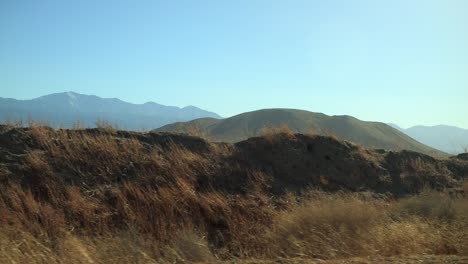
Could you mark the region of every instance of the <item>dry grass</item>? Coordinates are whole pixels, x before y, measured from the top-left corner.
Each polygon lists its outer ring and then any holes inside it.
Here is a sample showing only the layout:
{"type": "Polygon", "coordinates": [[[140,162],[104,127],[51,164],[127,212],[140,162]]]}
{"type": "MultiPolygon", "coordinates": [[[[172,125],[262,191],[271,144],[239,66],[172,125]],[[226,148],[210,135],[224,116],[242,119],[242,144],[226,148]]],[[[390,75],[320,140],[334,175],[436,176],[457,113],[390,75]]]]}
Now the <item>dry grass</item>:
{"type": "MultiPolygon", "coordinates": [[[[193,141],[207,146],[208,152],[193,152],[188,144],[184,147],[168,140],[165,145],[147,144],[135,134],[119,137],[114,136],[120,131],[96,130],[59,130],[33,125],[28,130],[37,147],[22,157],[25,174],[2,178],[0,190],[0,263],[180,263],[252,258],[275,259],[279,257],[292,257],[329,259],[359,256],[387,256],[407,254],[468,254],[468,199],[454,198],[442,193],[424,192],[420,195],[395,201],[389,201],[342,193],[336,194],[312,193],[300,195],[289,193],[279,197],[270,197],[267,191],[268,175],[262,171],[248,171],[240,176],[231,171],[221,171],[217,164],[234,156],[235,148],[231,145],[213,144],[202,141],[193,141]],[[242,182],[243,190],[234,192],[229,189],[234,181],[242,182]],[[224,173],[233,177],[222,178],[217,176],[224,173]]],[[[289,129],[268,131],[264,136],[273,140],[279,135],[295,137],[289,129]]],[[[417,162],[407,165],[413,169],[420,169],[424,164],[417,162]]]]}
{"type": "Polygon", "coordinates": [[[423,192],[415,196],[405,198],[400,200],[396,208],[397,215],[411,215],[420,217],[426,219],[431,219],[444,222],[450,222],[463,219],[468,219],[468,202],[464,199],[453,199],[448,193],[435,192],[428,190],[424,190],[423,192]]]}
{"type": "MultiPolygon", "coordinates": [[[[440,219],[440,215],[422,215],[416,207],[420,207],[424,211],[434,201],[421,198],[418,204],[411,206],[412,210],[407,210],[407,201],[390,202],[372,199],[364,199],[352,194],[319,194],[297,204],[292,204],[284,210],[274,213],[272,225],[262,225],[262,232],[250,237],[246,231],[242,237],[237,237],[228,245],[217,247],[214,238],[207,235],[207,230],[201,230],[189,225],[178,229],[167,243],[162,243],[134,228],[102,235],[84,236],[67,232],[54,239],[41,236],[35,236],[28,232],[10,228],[1,228],[0,233],[0,262],[5,263],[23,262],[34,263],[101,263],[166,263],[211,262],[223,259],[242,258],[274,259],[281,257],[333,259],[362,256],[385,256],[425,254],[468,255],[468,228],[466,213],[468,206],[467,200],[457,199],[451,202],[460,205],[454,207],[455,218],[448,222],[440,219]]],[[[215,216],[216,206],[227,206],[234,210],[235,206],[229,205],[222,194],[212,194],[203,198],[207,208],[215,216]]],[[[239,217],[232,224],[242,229],[250,229],[239,217]]],[[[89,211],[97,205],[89,205],[89,211]]],[[[441,195],[433,193],[424,195],[441,195]]]]}
{"type": "MultiPolygon", "coordinates": [[[[443,221],[439,214],[420,215],[428,207],[440,208],[437,199],[413,198],[422,200],[408,208],[407,201],[389,202],[368,198],[364,199],[352,194],[319,194],[295,205],[293,204],[273,214],[273,220],[271,224],[264,223],[258,227],[262,232],[250,233],[252,227],[243,224],[244,217],[240,215],[229,220],[227,225],[234,225],[229,233],[218,233],[218,236],[240,234],[223,246],[216,246],[217,238],[208,232],[207,227],[203,230],[190,224],[177,229],[165,243],[146,234],[145,230],[129,228],[100,235],[81,235],[77,233],[64,232],[59,237],[36,235],[18,228],[1,228],[0,233],[0,263],[7,263],[103,263],[168,263],[209,262],[221,259],[240,258],[276,259],[280,257],[290,257],[331,259],[362,256],[384,256],[426,254],[468,255],[468,225],[466,214],[468,203],[467,199],[454,199],[454,216],[449,217],[450,221],[443,221]],[[246,229],[243,233],[235,228],[246,229]]],[[[214,193],[201,198],[205,203],[207,213],[218,219],[223,214],[216,210],[236,210],[236,206],[249,207],[245,202],[237,205],[228,203],[224,195],[214,193]]],[[[97,205],[85,205],[79,202],[74,206],[87,207],[86,211],[93,211],[97,205]]],[[[440,195],[436,193],[424,195],[440,195]]],[[[73,194],[77,190],[70,190],[73,194]]]]}
{"type": "Polygon", "coordinates": [[[207,131],[195,126],[191,127],[189,127],[185,133],[188,135],[201,138],[207,141],[212,141],[212,139],[207,131]]]}
{"type": "Polygon", "coordinates": [[[384,256],[418,254],[468,254],[468,201],[464,199],[453,199],[443,194],[430,192],[420,196],[391,203],[378,200],[363,200],[353,195],[327,195],[312,199],[288,211],[281,213],[276,217],[274,225],[265,240],[268,241],[268,257],[301,257],[329,259],[357,256],[379,255],[384,256]],[[448,210],[442,207],[451,204],[448,210]],[[444,200],[439,200],[440,196],[444,196],[444,200]]]}
{"type": "MultiPolygon", "coordinates": [[[[57,243],[65,243],[64,248],[74,244],[99,264],[101,256],[93,254],[93,249],[100,254],[107,251],[116,260],[127,256],[136,260],[148,256],[152,260],[160,258],[194,260],[208,257],[208,240],[222,258],[234,252],[248,252],[254,243],[253,238],[262,232],[271,221],[272,209],[266,206],[260,208],[258,203],[267,199],[261,195],[230,196],[214,190],[211,183],[213,179],[207,178],[207,183],[203,190],[199,189],[196,175],[208,175],[209,170],[214,170],[212,156],[199,155],[182,146],[169,142],[164,148],[147,145],[132,137],[124,138],[113,137],[115,131],[96,130],[92,132],[79,130],[54,130],[39,126],[32,126],[28,131],[41,148],[28,153],[22,162],[28,172],[18,183],[19,178],[10,178],[8,184],[0,186],[0,214],[8,216],[0,219],[0,226],[8,226],[38,239],[43,247],[53,251],[50,263],[54,259],[59,262],[62,255],[68,256],[70,250],[62,251],[57,243]],[[130,227],[134,229],[137,237],[148,236],[148,241],[134,240],[139,245],[128,247],[145,253],[135,255],[119,249],[128,239],[119,235],[130,227]],[[170,255],[161,249],[174,249],[170,255]],[[191,235],[187,238],[182,235],[181,231],[191,235]],[[109,249],[98,249],[107,245],[109,249]],[[82,237],[91,237],[89,241],[82,237]],[[54,244],[48,245],[49,239],[54,244]]],[[[232,149],[222,145],[208,145],[221,158],[227,157],[232,149]]],[[[262,175],[252,171],[251,180],[257,182],[262,175]]],[[[252,185],[252,190],[259,188],[252,185]]]]}
{"type": "Polygon", "coordinates": [[[286,257],[303,256],[307,257],[330,258],[357,255],[363,254],[365,250],[365,244],[362,243],[365,238],[365,230],[371,226],[376,225],[384,216],[382,212],[386,205],[380,202],[372,203],[362,201],[355,197],[351,196],[326,196],[322,195],[293,208],[292,210],[281,213],[277,216],[275,224],[268,238],[272,243],[269,249],[272,257],[278,256],[286,257]]]}
{"type": "Polygon", "coordinates": [[[272,143],[277,139],[280,138],[277,136],[284,137],[285,137],[289,139],[293,139],[294,137],[294,132],[286,125],[284,124],[277,127],[273,126],[268,126],[264,127],[259,131],[259,135],[264,138],[268,141],[272,143]]]}

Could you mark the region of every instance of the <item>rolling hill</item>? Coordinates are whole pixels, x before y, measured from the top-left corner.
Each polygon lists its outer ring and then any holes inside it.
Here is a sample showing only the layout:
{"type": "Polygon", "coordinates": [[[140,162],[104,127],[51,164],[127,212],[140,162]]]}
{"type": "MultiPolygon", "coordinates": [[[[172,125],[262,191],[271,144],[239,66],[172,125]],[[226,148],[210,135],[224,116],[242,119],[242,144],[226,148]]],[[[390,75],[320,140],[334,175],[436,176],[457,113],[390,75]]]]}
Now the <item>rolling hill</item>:
{"type": "Polygon", "coordinates": [[[424,153],[432,155],[445,155],[445,153],[425,145],[415,140],[398,130],[386,124],[378,122],[368,122],[360,120],[350,116],[328,116],[324,114],[292,109],[265,109],[256,111],[244,113],[225,119],[204,118],[185,122],[180,122],[164,126],[156,130],[160,132],[189,132],[193,130],[201,132],[211,139],[216,141],[235,142],[241,141],[251,137],[258,136],[263,128],[268,127],[274,127],[285,125],[289,127],[294,133],[310,133],[322,135],[332,135],[342,139],[360,144],[366,147],[393,150],[398,150],[405,149],[424,153]]]}
{"type": "Polygon", "coordinates": [[[89,127],[93,127],[97,119],[105,120],[112,124],[116,124],[120,128],[130,130],[153,129],[174,122],[192,120],[198,118],[206,117],[221,118],[216,114],[193,106],[189,106],[182,108],[158,104],[153,102],[149,102],[142,104],[134,104],[122,101],[116,98],[102,98],[92,95],[85,95],[72,92],[59,93],[52,94],[29,100],[19,100],[7,98],[0,98],[0,118],[3,120],[9,119],[11,120],[20,119],[26,122],[30,116],[34,121],[43,121],[52,126],[60,126],[66,128],[72,127],[75,122],[79,121],[82,126],[89,127]]]}

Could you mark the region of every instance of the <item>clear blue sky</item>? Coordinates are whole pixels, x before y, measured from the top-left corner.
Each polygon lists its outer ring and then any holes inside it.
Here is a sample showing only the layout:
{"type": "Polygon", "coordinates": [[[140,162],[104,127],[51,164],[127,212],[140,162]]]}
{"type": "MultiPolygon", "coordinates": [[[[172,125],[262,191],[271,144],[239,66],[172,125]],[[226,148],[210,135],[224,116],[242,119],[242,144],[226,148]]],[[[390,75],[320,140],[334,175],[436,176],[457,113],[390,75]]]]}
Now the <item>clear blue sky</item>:
{"type": "Polygon", "coordinates": [[[348,114],[362,119],[397,123],[401,126],[447,124],[468,128],[468,0],[391,0],[385,1],[335,0],[273,1],[244,0],[228,1],[179,0],[157,1],[80,0],[75,1],[52,0],[0,0],[0,97],[27,99],[55,92],[72,91],[106,97],[115,97],[134,103],[150,101],[176,106],[195,105],[228,116],[247,111],[263,108],[283,107],[304,109],[329,114],[348,114]]]}

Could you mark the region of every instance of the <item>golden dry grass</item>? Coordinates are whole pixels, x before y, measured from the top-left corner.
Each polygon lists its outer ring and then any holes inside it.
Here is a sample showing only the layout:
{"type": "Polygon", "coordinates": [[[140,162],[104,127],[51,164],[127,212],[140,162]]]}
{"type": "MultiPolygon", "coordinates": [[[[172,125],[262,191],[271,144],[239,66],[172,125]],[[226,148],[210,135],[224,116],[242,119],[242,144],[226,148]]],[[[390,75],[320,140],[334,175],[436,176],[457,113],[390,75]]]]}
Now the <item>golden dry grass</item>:
{"type": "Polygon", "coordinates": [[[316,199],[310,200],[290,211],[283,212],[278,215],[271,231],[267,237],[271,241],[269,251],[269,257],[293,257],[297,256],[314,257],[325,259],[377,255],[384,256],[418,254],[468,254],[468,201],[464,199],[452,199],[445,194],[430,192],[419,196],[388,203],[380,200],[363,200],[353,195],[324,195],[316,199]]]}
{"type": "MultiPolygon", "coordinates": [[[[468,255],[468,199],[452,197],[447,194],[427,191],[418,196],[393,201],[369,198],[347,193],[327,194],[316,192],[300,195],[288,193],[280,197],[270,197],[265,190],[267,176],[262,171],[249,171],[244,174],[246,192],[231,193],[219,187],[214,179],[206,179],[207,185],[197,182],[216,170],[214,159],[228,159],[235,150],[229,145],[207,143],[211,155],[192,152],[189,148],[170,142],[164,146],[150,146],[133,137],[114,137],[116,130],[99,129],[90,134],[80,130],[58,130],[32,125],[29,132],[39,147],[25,155],[22,161],[28,174],[3,181],[0,190],[0,263],[166,263],[215,262],[220,260],[251,259],[306,258],[336,259],[352,257],[421,254],[448,254],[468,255]]],[[[264,136],[273,140],[279,135],[295,137],[290,130],[281,129],[267,132],[264,136]]],[[[426,165],[418,161],[407,165],[411,169],[422,169],[426,165]]]]}
{"type": "MultiPolygon", "coordinates": [[[[191,224],[175,229],[171,238],[164,242],[156,239],[147,232],[130,227],[122,231],[114,231],[99,235],[62,232],[47,236],[12,227],[0,229],[0,263],[7,263],[144,263],[166,263],[211,262],[232,258],[261,259],[295,258],[312,259],[338,259],[352,257],[414,255],[424,254],[441,255],[468,255],[468,224],[467,219],[468,200],[459,198],[453,200],[453,215],[447,218],[445,213],[426,214],[428,206],[438,211],[440,204],[436,198],[445,194],[427,193],[422,196],[410,198],[412,205],[408,207],[408,200],[391,202],[373,199],[364,199],[352,194],[319,194],[295,205],[292,200],[286,209],[272,213],[272,223],[257,226],[262,232],[250,234],[251,227],[242,224],[243,218],[231,219],[233,225],[231,232],[239,235],[227,244],[220,247],[215,246],[216,239],[208,235],[207,230],[201,230],[191,224]],[[235,228],[245,229],[243,233],[235,228]],[[426,196],[434,196],[428,200],[426,196]]],[[[233,205],[226,201],[224,195],[213,193],[202,198],[207,210],[211,210],[212,218],[217,216],[216,210],[235,209],[233,205]]],[[[92,219],[92,212],[97,205],[77,201],[71,208],[79,207],[91,214],[84,217],[92,219]]],[[[39,212],[43,207],[30,201],[29,210],[39,212]]],[[[73,197],[79,195],[76,190],[69,190],[73,197]]],[[[247,203],[239,205],[248,207],[247,203]]]]}
{"type": "Polygon", "coordinates": [[[294,133],[287,125],[283,124],[284,125],[276,126],[268,126],[264,127],[259,131],[259,135],[264,138],[268,141],[272,143],[281,138],[281,137],[285,137],[289,139],[293,139],[294,137],[294,133]]]}

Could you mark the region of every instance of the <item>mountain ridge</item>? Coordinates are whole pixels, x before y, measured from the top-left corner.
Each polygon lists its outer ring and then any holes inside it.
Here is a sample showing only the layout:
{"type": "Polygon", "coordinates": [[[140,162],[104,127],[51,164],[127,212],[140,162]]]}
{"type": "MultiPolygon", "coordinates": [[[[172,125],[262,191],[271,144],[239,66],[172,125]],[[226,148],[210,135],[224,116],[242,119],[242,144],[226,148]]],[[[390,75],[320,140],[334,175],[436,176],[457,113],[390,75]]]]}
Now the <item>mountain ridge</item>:
{"type": "Polygon", "coordinates": [[[169,106],[150,101],[142,104],[138,104],[127,102],[117,98],[104,98],[93,95],[87,95],[69,91],[67,92],[50,94],[31,99],[21,100],[10,98],[0,98],[0,117],[4,119],[8,118],[26,120],[30,117],[35,120],[40,121],[45,121],[54,125],[60,125],[66,128],[72,127],[74,123],[78,121],[87,127],[92,127],[97,120],[102,119],[119,126],[130,130],[149,129],[153,129],[171,123],[179,121],[186,121],[198,118],[206,117],[221,118],[218,114],[190,105],[185,107],[169,106]]]}

